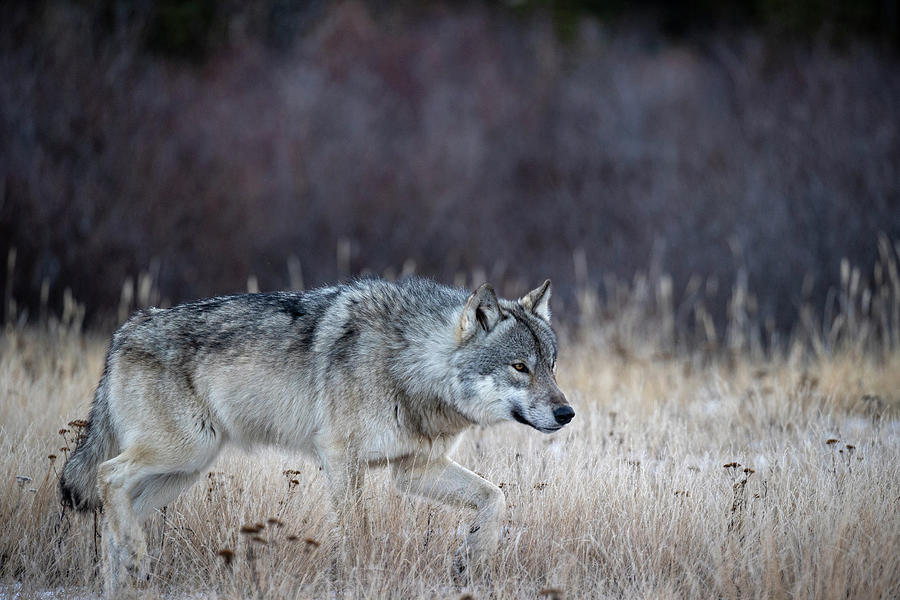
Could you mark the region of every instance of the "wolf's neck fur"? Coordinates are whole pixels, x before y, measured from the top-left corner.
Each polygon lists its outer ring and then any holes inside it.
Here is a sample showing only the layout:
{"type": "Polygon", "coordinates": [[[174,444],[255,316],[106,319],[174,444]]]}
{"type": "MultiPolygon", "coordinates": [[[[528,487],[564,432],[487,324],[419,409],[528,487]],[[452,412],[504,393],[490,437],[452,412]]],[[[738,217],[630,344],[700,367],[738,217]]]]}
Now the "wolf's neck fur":
{"type": "Polygon", "coordinates": [[[410,409],[416,412],[428,413],[431,421],[437,417],[438,422],[430,423],[428,429],[443,434],[455,434],[477,422],[475,416],[466,414],[463,410],[466,391],[455,372],[452,359],[458,345],[456,327],[464,307],[464,303],[442,307],[440,320],[441,325],[436,328],[434,318],[415,319],[409,331],[403,338],[402,350],[394,356],[392,372],[408,395],[411,402],[410,409]]]}

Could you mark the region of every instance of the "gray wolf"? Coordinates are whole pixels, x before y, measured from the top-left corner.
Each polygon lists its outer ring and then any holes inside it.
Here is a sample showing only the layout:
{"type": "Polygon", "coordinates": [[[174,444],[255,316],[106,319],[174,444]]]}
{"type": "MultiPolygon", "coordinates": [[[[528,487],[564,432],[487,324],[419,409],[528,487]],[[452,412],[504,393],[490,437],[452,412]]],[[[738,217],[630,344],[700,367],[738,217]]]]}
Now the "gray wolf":
{"type": "Polygon", "coordinates": [[[312,455],[323,467],[339,522],[348,524],[360,506],[362,481],[367,468],[387,466],[399,490],[476,511],[470,534],[452,562],[456,577],[482,572],[498,545],[505,503],[501,489],[448,458],[468,427],[514,420],[547,434],[570,423],[575,413],[556,383],[557,338],[550,324],[550,280],[517,300],[499,299],[488,283],[471,293],[415,277],[396,283],[372,278],[300,293],[279,292],[216,297],[168,308],[138,311],[113,336],[89,416],[86,435],[66,463],[60,481],[62,504],[84,511],[104,507],[104,558],[108,593],[112,596],[118,584],[147,575],[149,564],[141,523],[147,513],[170,502],[208,467],[225,444],[272,444],[312,455]]]}

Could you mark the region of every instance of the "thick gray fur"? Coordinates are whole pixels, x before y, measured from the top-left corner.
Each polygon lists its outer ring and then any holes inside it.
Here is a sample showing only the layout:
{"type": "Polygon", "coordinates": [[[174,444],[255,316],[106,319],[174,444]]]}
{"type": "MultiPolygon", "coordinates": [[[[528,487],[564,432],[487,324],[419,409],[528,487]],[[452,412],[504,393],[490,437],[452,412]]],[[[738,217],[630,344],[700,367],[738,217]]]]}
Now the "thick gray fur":
{"type": "Polygon", "coordinates": [[[60,483],[62,503],[83,511],[104,506],[109,527],[107,554],[111,587],[124,571],[133,574],[146,571],[142,534],[136,526],[147,511],[171,500],[207,468],[225,443],[275,445],[309,453],[323,465],[339,517],[357,509],[359,488],[366,468],[390,464],[399,489],[477,510],[476,526],[454,563],[459,574],[467,569],[469,560],[483,562],[495,549],[505,502],[498,488],[451,461],[447,456],[470,425],[517,421],[548,433],[566,424],[559,411],[573,413],[555,382],[557,339],[550,325],[550,281],[516,301],[498,299],[488,284],[473,292],[444,286],[427,279],[413,278],[394,283],[372,278],[301,293],[284,292],[217,297],[163,309],[137,312],[114,334],[89,418],[87,434],[64,467],[60,483]]]}

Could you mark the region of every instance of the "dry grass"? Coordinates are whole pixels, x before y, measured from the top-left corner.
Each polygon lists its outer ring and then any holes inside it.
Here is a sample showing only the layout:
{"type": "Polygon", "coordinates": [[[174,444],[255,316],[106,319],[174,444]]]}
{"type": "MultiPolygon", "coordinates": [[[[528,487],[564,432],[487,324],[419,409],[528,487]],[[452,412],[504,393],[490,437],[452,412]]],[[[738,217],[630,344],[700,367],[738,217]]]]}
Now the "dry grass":
{"type": "MultiPolygon", "coordinates": [[[[900,355],[896,350],[873,359],[851,351],[818,358],[791,353],[791,358],[710,360],[699,355],[640,354],[593,343],[598,337],[580,334],[562,345],[560,381],[578,411],[576,420],[562,432],[548,437],[514,424],[470,432],[456,458],[503,487],[509,504],[508,523],[490,585],[467,590],[477,597],[554,597],[887,598],[900,594],[900,355]]],[[[322,597],[333,593],[331,523],[319,468],[297,456],[264,452],[224,455],[207,477],[148,523],[150,546],[156,558],[148,597],[322,597]]],[[[102,365],[106,339],[84,334],[8,328],[0,340],[0,476],[5,483],[0,490],[0,566],[1,598],[53,589],[61,596],[95,597],[99,587],[93,519],[60,514],[54,484],[68,445],[58,431],[85,414],[102,365]]],[[[366,486],[370,529],[345,584],[350,597],[459,597],[448,578],[450,556],[464,535],[471,516],[395,495],[383,474],[373,470],[366,486]]]]}

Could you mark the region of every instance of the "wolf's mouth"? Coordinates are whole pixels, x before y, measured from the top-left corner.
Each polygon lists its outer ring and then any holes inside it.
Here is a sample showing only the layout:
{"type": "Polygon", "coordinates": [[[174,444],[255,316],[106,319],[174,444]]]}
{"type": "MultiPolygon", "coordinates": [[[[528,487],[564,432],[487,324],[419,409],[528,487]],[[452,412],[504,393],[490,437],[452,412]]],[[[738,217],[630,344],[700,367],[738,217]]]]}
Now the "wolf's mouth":
{"type": "Polygon", "coordinates": [[[526,419],[518,407],[516,407],[511,412],[512,417],[518,422],[529,426],[543,433],[552,433],[562,428],[562,425],[547,427],[540,427],[532,423],[526,419]]]}
{"type": "Polygon", "coordinates": [[[513,418],[518,422],[532,427],[536,429],[538,428],[536,426],[526,419],[518,407],[515,407],[511,412],[513,418]]]}

